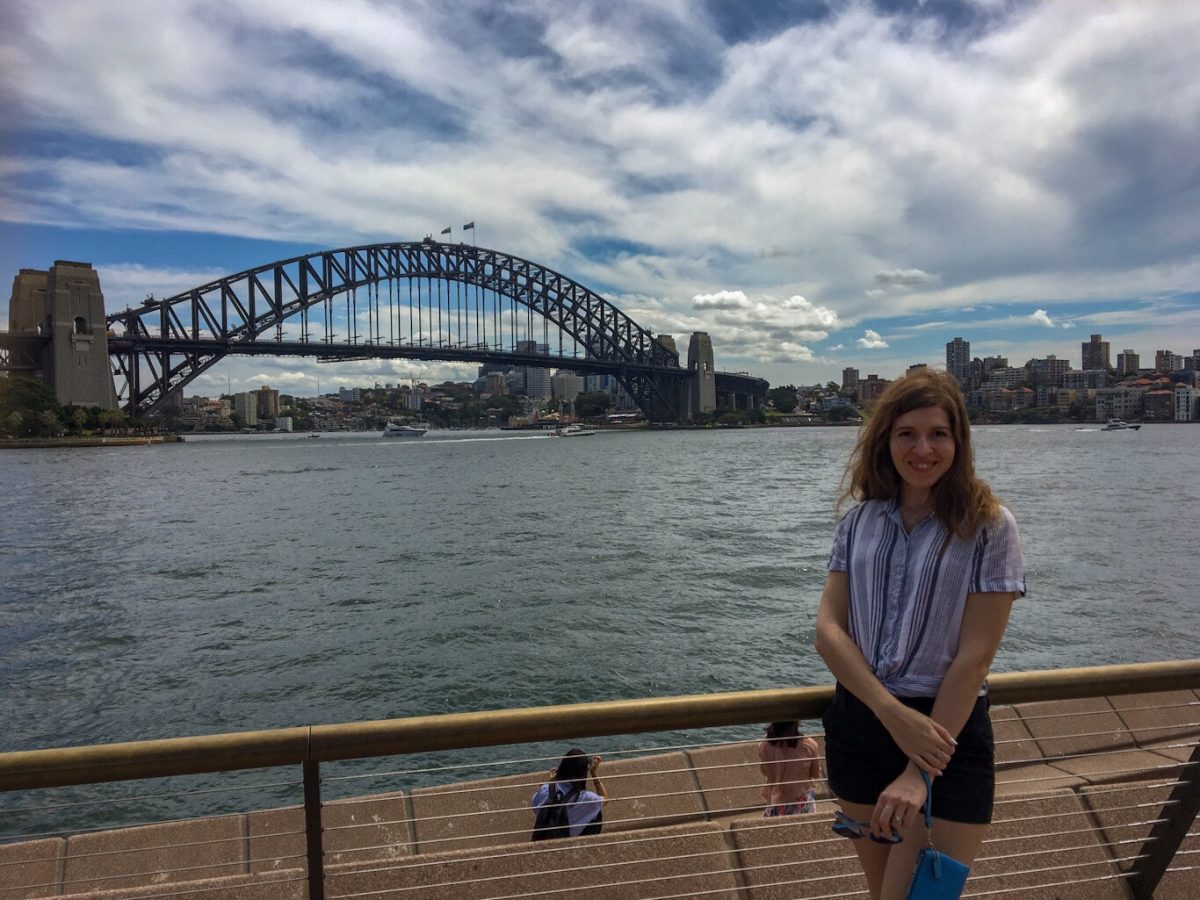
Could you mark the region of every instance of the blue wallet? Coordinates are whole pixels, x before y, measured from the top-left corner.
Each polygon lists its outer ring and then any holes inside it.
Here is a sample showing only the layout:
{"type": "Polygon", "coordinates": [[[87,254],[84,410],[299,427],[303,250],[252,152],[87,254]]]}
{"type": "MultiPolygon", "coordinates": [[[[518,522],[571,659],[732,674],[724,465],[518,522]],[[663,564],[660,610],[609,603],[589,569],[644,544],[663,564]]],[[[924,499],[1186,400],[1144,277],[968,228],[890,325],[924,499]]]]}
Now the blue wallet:
{"type": "Polygon", "coordinates": [[[970,869],[957,860],[934,849],[931,838],[932,817],[931,812],[932,786],[928,775],[922,770],[922,776],[927,788],[927,797],[924,808],[925,825],[930,837],[929,844],[920,851],[906,900],[959,900],[970,869]]]}

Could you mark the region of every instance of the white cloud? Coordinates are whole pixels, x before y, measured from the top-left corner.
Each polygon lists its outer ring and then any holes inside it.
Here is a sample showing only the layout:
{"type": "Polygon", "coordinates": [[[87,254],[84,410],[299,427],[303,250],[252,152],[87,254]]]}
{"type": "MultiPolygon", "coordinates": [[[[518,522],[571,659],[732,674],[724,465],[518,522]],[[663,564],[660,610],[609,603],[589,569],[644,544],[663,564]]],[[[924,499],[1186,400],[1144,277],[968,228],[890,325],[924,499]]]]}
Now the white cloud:
{"type": "MultiPolygon", "coordinates": [[[[4,70],[24,74],[4,84],[12,140],[0,154],[0,207],[9,222],[261,237],[328,246],[419,236],[475,218],[478,241],[547,265],[614,297],[637,296],[637,321],[659,333],[711,328],[717,355],[760,362],[771,381],[804,381],[780,347],[808,348],[850,322],[916,315],[949,322],[969,308],[993,303],[1013,313],[1049,305],[1080,322],[1096,300],[1200,289],[1200,223],[1189,188],[1200,175],[1200,81],[1194,77],[1194,49],[1200,42],[1200,8],[1193,4],[1093,4],[1084,0],[987,7],[988,25],[970,33],[933,18],[934,12],[884,13],[857,2],[734,45],[690,4],[531,3],[499,13],[494,3],[388,4],[356,0],[295,15],[284,0],[237,3],[63,0],[22,6],[0,35],[4,70]]],[[[141,267],[143,249],[133,243],[101,270],[110,307],[191,287],[225,271],[186,273],[186,264],[141,267]]],[[[928,328],[929,347],[949,338],[928,328]]],[[[817,354],[804,365],[839,365],[817,354]]]]}
{"type": "Polygon", "coordinates": [[[1055,324],[1047,312],[1042,309],[1037,309],[1034,313],[1030,314],[1028,318],[1035,323],[1046,327],[1053,328],[1055,324]]]}
{"type": "Polygon", "coordinates": [[[886,348],[890,345],[876,331],[869,329],[865,329],[864,336],[856,341],[858,347],[864,349],[881,349],[886,348]]]}

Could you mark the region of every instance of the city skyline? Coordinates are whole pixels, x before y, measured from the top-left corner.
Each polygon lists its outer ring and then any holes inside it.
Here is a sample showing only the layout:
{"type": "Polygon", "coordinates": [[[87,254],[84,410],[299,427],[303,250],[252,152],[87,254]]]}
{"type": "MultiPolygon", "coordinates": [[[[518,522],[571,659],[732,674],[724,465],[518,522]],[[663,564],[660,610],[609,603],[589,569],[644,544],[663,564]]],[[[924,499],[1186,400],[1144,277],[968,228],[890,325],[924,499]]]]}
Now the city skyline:
{"type": "MultiPolygon", "coordinates": [[[[1007,356],[1015,364],[1052,354],[1078,368],[1080,343],[1101,332],[1116,353],[1133,347],[1146,362],[1161,348],[1187,356],[1200,345],[1200,221],[1193,187],[1200,174],[1200,93],[1191,59],[1200,35],[1200,11],[1185,4],[973,3],[684,4],[665,7],[470,3],[455,11],[362,3],[337,15],[315,6],[284,18],[273,0],[213,7],[190,2],[108,4],[65,0],[6,9],[0,37],[7,139],[0,156],[0,318],[7,319],[8,287],[17,270],[74,258],[95,263],[110,312],[273,260],[364,242],[434,238],[477,243],[545,264],[601,293],[645,327],[685,343],[692,330],[712,335],[718,369],[748,371],[777,384],[838,381],[843,367],[893,378],[914,363],[944,365],[944,344],[961,335],[977,356],[1007,356]]],[[[324,387],[389,381],[467,379],[470,367],[436,363],[366,361],[317,367],[301,359],[225,360],[188,387],[197,393],[269,382],[302,396],[324,387]]]]}

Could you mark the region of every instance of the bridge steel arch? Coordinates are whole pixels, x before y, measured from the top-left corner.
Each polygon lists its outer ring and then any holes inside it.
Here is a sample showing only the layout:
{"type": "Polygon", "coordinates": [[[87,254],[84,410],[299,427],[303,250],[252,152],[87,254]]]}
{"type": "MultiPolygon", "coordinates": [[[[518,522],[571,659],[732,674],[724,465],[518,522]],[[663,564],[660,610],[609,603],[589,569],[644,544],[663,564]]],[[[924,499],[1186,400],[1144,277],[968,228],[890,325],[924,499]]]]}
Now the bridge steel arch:
{"type": "MultiPolygon", "coordinates": [[[[108,315],[109,349],[120,402],[134,416],[151,414],[162,408],[172,394],[228,355],[312,355],[324,361],[371,358],[410,358],[476,362],[499,361],[542,367],[555,366],[614,375],[651,421],[678,421],[683,413],[681,385],[689,378],[676,353],[605,298],[568,277],[530,261],[495,250],[462,244],[439,243],[428,238],[422,241],[373,244],[323,251],[271,263],[230,275],[164,299],[149,298],[140,306],[108,315]],[[486,314],[481,329],[477,307],[475,341],[441,340],[441,282],[447,283],[447,315],[451,315],[449,285],[456,283],[508,299],[550,323],[575,344],[575,355],[521,354],[514,349],[503,353],[503,324],[488,334],[486,314]],[[360,336],[357,290],[366,287],[379,300],[380,285],[408,280],[411,301],[412,280],[425,280],[438,283],[438,337],[434,345],[430,307],[430,337],[397,341],[392,327],[385,342],[380,305],[367,303],[366,327],[360,336]],[[346,341],[336,341],[334,300],[346,304],[346,341]],[[284,327],[300,329],[300,340],[285,340],[284,327]]],[[[388,326],[394,311],[389,288],[388,326]]]]}

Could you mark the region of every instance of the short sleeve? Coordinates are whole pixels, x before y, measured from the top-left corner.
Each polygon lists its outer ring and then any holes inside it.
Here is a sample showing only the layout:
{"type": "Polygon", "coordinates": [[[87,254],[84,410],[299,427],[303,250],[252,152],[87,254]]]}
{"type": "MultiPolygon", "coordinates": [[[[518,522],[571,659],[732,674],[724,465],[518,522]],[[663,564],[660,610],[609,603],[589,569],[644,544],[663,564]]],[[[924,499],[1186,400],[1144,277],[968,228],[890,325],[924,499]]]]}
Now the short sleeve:
{"type": "Polygon", "coordinates": [[[999,519],[994,525],[985,526],[977,536],[969,593],[1014,592],[1022,596],[1026,593],[1025,572],[1020,539],[1015,519],[1007,508],[1001,507],[999,519]]]}
{"type": "Polygon", "coordinates": [[[848,571],[847,555],[848,535],[854,510],[851,510],[843,516],[836,527],[834,541],[826,567],[828,571],[844,572],[848,571]]]}
{"type": "Polygon", "coordinates": [[[547,803],[549,791],[547,784],[542,784],[532,797],[531,802],[531,806],[536,809],[547,803]]]}

